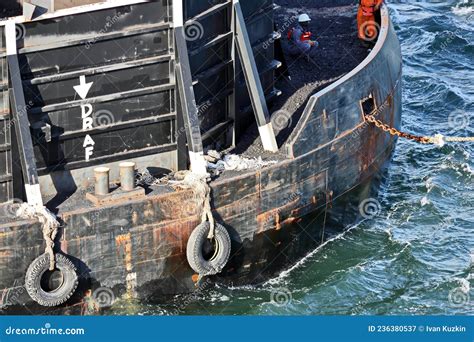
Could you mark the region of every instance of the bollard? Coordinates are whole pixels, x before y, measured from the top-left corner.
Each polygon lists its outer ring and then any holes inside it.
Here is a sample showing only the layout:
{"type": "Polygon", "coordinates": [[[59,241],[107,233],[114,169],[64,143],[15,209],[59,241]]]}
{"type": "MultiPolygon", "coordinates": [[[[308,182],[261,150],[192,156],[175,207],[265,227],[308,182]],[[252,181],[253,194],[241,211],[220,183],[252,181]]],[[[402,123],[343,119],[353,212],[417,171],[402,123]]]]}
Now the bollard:
{"type": "Polygon", "coordinates": [[[109,175],[110,169],[106,167],[99,167],[94,169],[95,181],[95,194],[99,196],[104,196],[108,194],[109,194],[109,175]]]}
{"type": "Polygon", "coordinates": [[[136,164],[132,162],[124,162],[119,165],[120,169],[120,175],[121,187],[123,191],[131,191],[135,189],[135,168],[136,164]]]}

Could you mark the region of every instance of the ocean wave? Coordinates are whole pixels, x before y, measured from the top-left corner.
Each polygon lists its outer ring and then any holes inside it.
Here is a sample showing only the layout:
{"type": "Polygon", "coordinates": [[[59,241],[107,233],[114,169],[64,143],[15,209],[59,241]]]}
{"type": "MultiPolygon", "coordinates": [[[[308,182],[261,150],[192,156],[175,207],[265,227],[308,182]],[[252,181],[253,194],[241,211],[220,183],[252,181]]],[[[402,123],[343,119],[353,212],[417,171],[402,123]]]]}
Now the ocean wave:
{"type": "Polygon", "coordinates": [[[329,239],[312,251],[290,268],[282,272],[276,277],[269,280],[262,285],[273,285],[279,283],[290,275],[294,271],[302,267],[310,260],[320,251],[327,245],[333,242],[344,238],[344,236],[353,230],[359,227],[362,223],[367,220],[363,220],[356,224],[351,226],[341,233],[330,239],[329,239]]]}
{"type": "Polygon", "coordinates": [[[456,31],[446,30],[436,34],[431,46],[431,50],[438,51],[448,49],[458,48],[459,47],[463,47],[470,43],[467,39],[463,37],[463,32],[460,30],[456,31]]]}
{"type": "MultiPolygon", "coordinates": [[[[474,14],[474,6],[472,5],[472,1],[468,0],[463,0],[455,6],[451,8],[452,12],[457,15],[462,16],[471,15],[469,14],[474,14]]],[[[472,18],[473,20],[474,18],[474,17],[472,18]]]]}

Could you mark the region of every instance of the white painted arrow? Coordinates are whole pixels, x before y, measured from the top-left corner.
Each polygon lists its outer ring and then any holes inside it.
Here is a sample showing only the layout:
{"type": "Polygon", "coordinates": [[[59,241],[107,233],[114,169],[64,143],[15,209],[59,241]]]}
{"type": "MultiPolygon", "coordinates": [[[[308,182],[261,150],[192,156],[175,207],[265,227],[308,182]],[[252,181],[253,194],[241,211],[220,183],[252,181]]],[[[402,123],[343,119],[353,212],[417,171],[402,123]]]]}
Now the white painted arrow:
{"type": "Polygon", "coordinates": [[[86,77],[84,76],[80,76],[80,83],[78,86],[74,86],[74,89],[80,97],[84,100],[85,100],[91,87],[93,83],[94,82],[86,83],[86,77]]]}

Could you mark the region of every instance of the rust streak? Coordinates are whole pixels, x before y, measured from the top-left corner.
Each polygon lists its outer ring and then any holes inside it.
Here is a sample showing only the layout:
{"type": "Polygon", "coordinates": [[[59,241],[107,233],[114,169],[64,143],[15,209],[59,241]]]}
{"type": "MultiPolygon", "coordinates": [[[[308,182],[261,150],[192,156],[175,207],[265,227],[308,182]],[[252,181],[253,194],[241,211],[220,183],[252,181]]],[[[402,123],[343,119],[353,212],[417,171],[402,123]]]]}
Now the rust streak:
{"type": "Polygon", "coordinates": [[[119,249],[119,251],[122,250],[124,254],[124,258],[125,266],[126,269],[129,273],[132,269],[132,253],[131,234],[129,233],[121,235],[120,235],[116,237],[116,244],[119,249]]]}

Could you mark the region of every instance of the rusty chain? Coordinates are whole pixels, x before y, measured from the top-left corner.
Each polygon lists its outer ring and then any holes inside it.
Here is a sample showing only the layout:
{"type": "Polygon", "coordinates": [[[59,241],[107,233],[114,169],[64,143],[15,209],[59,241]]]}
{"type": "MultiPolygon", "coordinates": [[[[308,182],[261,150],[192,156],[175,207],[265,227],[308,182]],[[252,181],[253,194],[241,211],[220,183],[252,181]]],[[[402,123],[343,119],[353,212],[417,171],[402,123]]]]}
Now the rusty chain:
{"type": "Polygon", "coordinates": [[[426,137],[418,136],[400,131],[384,123],[380,120],[376,119],[374,115],[372,114],[377,111],[375,111],[370,114],[365,116],[366,121],[373,124],[378,128],[379,128],[393,136],[396,136],[404,138],[418,142],[423,144],[427,144],[432,143],[432,139],[430,137],[426,137]]]}
{"type": "Polygon", "coordinates": [[[401,131],[389,125],[384,123],[380,120],[379,120],[374,116],[378,114],[377,108],[369,114],[364,115],[366,122],[370,123],[393,136],[395,136],[415,141],[422,144],[435,144],[439,146],[443,146],[447,142],[474,142],[474,137],[445,137],[441,134],[437,134],[433,137],[423,136],[419,136],[404,132],[401,131]]]}

